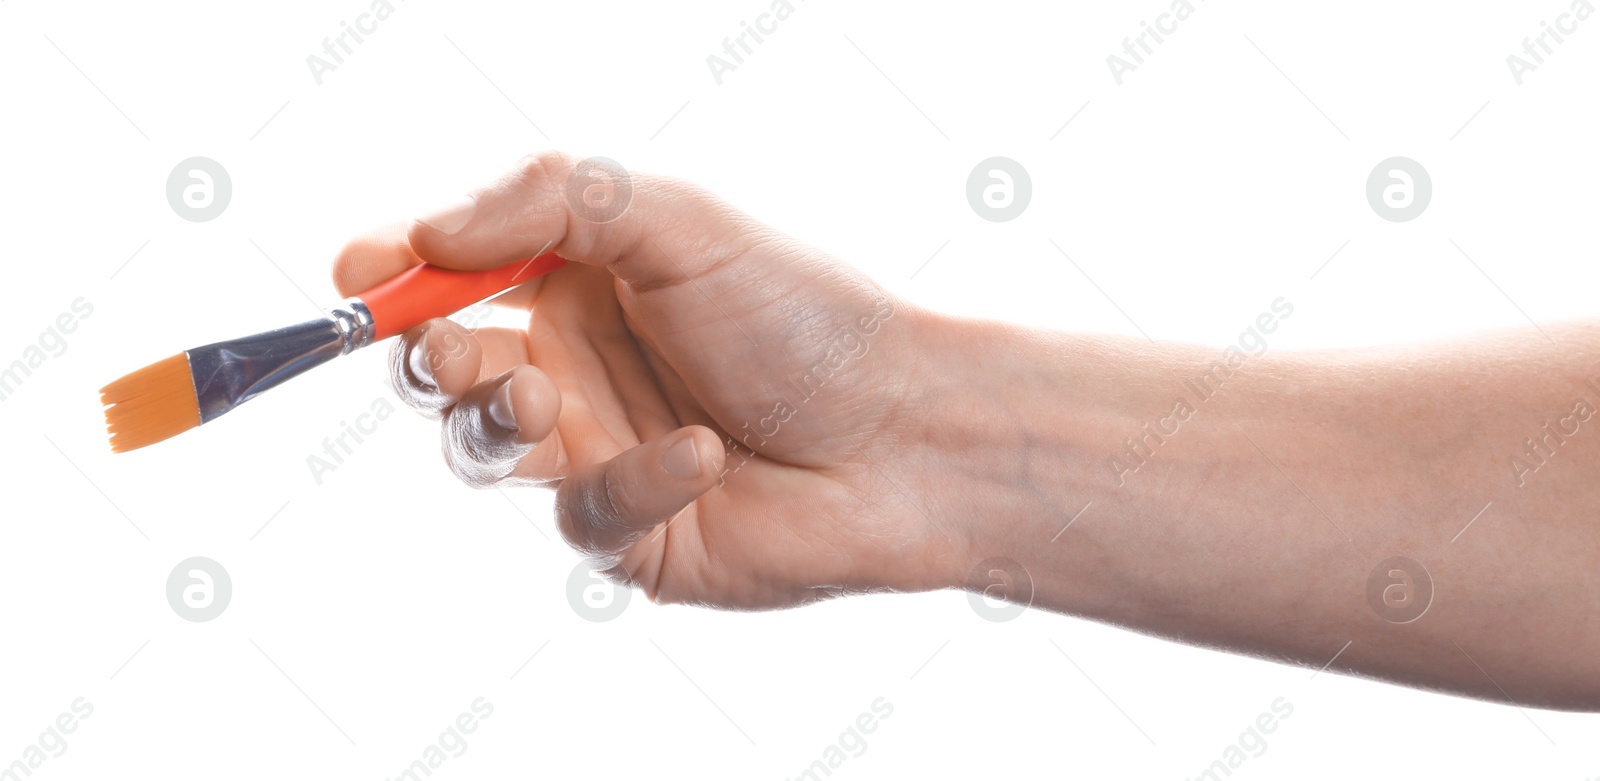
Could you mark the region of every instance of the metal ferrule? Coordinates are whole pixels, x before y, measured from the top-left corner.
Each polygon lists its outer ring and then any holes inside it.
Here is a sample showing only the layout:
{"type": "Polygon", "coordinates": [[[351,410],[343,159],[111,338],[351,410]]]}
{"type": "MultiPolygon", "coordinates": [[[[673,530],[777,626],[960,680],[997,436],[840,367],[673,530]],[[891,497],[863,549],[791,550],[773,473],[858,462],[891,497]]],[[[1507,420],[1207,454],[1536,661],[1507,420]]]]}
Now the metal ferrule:
{"type": "Polygon", "coordinates": [[[209,422],[259,394],[332,359],[368,345],[374,340],[373,317],[364,303],[352,297],[330,311],[327,317],[280,329],[188,350],[187,354],[203,424],[209,422]]]}

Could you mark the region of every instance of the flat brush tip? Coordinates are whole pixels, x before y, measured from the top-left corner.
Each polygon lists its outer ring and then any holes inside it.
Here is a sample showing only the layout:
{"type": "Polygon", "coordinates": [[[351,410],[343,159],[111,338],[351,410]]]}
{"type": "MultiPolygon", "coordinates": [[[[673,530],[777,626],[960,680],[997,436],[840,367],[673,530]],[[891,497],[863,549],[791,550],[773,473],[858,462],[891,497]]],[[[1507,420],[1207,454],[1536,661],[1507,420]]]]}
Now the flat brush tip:
{"type": "Polygon", "coordinates": [[[187,354],[181,353],[135,371],[106,385],[101,392],[111,449],[115,452],[125,452],[144,447],[170,438],[201,424],[200,410],[187,354]]]}

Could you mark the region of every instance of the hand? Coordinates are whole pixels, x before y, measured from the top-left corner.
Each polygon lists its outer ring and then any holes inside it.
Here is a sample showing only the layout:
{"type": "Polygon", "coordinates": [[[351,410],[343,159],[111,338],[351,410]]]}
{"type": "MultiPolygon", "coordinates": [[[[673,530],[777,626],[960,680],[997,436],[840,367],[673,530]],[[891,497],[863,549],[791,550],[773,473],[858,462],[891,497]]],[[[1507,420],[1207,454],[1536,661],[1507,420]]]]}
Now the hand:
{"type": "Polygon", "coordinates": [[[527,329],[469,329],[439,318],[406,333],[394,346],[390,370],[397,391],[411,406],[442,419],[445,459],[470,486],[556,485],[558,525],[564,538],[617,579],[638,586],[654,601],[736,608],[785,607],[848,592],[931,589],[956,584],[965,570],[952,563],[955,543],[916,501],[928,486],[916,470],[925,354],[917,343],[921,314],[848,266],[772,230],[692,185],[657,177],[631,176],[632,199],[620,217],[598,224],[566,195],[575,162],[561,154],[542,154],[441,214],[353,241],[335,261],[334,278],[343,295],[353,294],[420,262],[456,269],[484,269],[553,251],[572,263],[496,300],[528,312],[527,329]]]}
{"type": "Polygon", "coordinates": [[[1257,355],[1217,393],[1193,397],[1193,378],[1222,365],[1212,347],[1046,332],[932,315],[894,299],[850,268],[768,229],[696,188],[659,178],[634,177],[632,203],[616,220],[593,223],[565,195],[573,162],[545,154],[475,195],[471,204],[350,245],[335,264],[338,287],[354,293],[421,261],[458,269],[487,268],[553,250],[575,263],[500,299],[529,313],[527,330],[467,329],[437,319],[403,336],[390,361],[398,390],[411,405],[443,418],[446,461],[470,485],[555,484],[561,533],[613,576],[640,586],[654,600],[742,608],[792,606],[851,591],[983,588],[983,561],[1003,560],[1008,599],[1185,641],[1337,671],[1538,707],[1600,710],[1595,590],[1598,449],[1528,437],[1556,409],[1581,417],[1572,400],[1594,375],[1600,328],[1588,323],[1553,329],[1561,346],[1507,336],[1400,350],[1257,355]],[[1399,620],[1371,595],[1397,555],[1440,588],[1423,617],[1399,620]],[[1195,400],[1179,431],[1160,422],[1178,398],[1195,400]],[[1507,465],[1506,443],[1521,443],[1528,463],[1507,465]]]}

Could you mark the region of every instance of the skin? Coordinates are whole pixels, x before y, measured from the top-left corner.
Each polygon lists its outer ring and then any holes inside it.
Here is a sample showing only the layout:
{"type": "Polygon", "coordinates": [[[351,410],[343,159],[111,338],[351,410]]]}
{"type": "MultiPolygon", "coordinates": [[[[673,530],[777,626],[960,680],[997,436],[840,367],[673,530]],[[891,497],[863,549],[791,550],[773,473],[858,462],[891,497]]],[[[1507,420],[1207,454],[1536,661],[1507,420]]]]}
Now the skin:
{"type": "Polygon", "coordinates": [[[353,241],[334,263],[335,284],[348,296],[422,261],[460,270],[492,267],[552,250],[573,263],[498,300],[528,312],[527,329],[467,329],[440,318],[403,335],[390,360],[395,387],[409,404],[442,420],[445,461],[468,484],[554,486],[559,529],[569,543],[654,601],[736,609],[779,609],[850,593],[965,588],[1207,647],[1523,706],[1600,711],[1600,480],[1600,414],[1579,426],[1537,470],[1518,475],[1509,460],[1583,398],[1600,406],[1600,325],[1579,323],[1547,330],[1560,347],[1520,332],[1419,347],[1253,355],[1202,403],[1184,386],[1222,356],[1216,348],[1054,333],[944,316],[892,297],[846,264],[771,230],[695,186],[667,178],[631,174],[632,199],[622,216],[600,224],[573,210],[565,194],[575,161],[553,152],[532,157],[455,209],[353,241]],[[1421,618],[1397,624],[1395,606],[1369,602],[1368,581],[1390,556],[1408,557],[1399,576],[1379,570],[1378,585],[1431,584],[1433,596],[1421,618]],[[1187,396],[1194,410],[1130,472],[1125,444],[1187,396]]]}

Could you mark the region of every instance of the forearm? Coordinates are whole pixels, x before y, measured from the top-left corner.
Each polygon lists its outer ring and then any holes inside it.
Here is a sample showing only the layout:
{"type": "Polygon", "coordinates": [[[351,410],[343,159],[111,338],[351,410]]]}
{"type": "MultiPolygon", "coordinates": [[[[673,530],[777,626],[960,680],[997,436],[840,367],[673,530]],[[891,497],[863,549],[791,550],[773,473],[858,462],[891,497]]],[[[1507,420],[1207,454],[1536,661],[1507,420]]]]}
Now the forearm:
{"type": "MultiPolygon", "coordinates": [[[[1556,334],[1562,349],[1526,333],[1430,349],[1332,352],[1286,355],[1045,334],[993,324],[935,319],[929,327],[930,351],[955,368],[930,393],[929,449],[949,455],[949,470],[930,485],[939,517],[959,532],[956,559],[969,566],[989,557],[1013,558],[1031,574],[1036,605],[1173,638],[1320,667],[1341,652],[1330,668],[1499,700],[1554,707],[1600,708],[1600,615],[1597,611],[1600,575],[1600,441],[1600,415],[1571,414],[1580,400],[1600,409],[1600,328],[1574,327],[1556,334]],[[1434,589],[1425,613],[1406,623],[1409,606],[1369,602],[1369,579],[1381,561],[1404,556],[1415,599],[1434,589]],[[1525,439],[1544,437],[1546,420],[1571,434],[1529,451],[1525,439]]],[[[1403,582],[1383,570],[1378,584],[1403,582]]]]}

